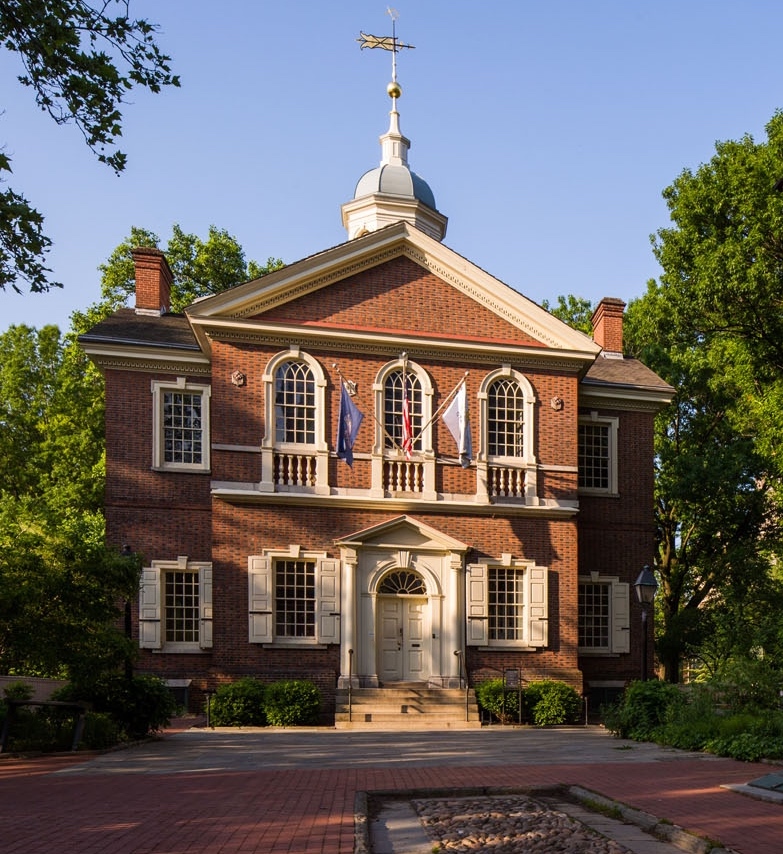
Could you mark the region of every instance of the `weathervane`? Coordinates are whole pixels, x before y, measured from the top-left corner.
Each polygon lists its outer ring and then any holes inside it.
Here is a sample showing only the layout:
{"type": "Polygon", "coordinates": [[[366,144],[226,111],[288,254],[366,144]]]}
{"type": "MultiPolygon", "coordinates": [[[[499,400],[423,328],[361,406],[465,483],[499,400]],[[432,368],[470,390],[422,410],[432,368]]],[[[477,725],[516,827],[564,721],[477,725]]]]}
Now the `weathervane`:
{"type": "Polygon", "coordinates": [[[360,44],[360,49],[371,48],[380,48],[392,52],[392,80],[387,87],[388,94],[394,99],[400,97],[402,91],[397,81],[397,69],[396,54],[403,49],[414,49],[413,45],[403,43],[398,41],[396,37],[396,21],[399,16],[395,9],[387,8],[387,12],[392,19],[392,37],[384,36],[380,37],[362,32],[357,40],[360,44]]]}

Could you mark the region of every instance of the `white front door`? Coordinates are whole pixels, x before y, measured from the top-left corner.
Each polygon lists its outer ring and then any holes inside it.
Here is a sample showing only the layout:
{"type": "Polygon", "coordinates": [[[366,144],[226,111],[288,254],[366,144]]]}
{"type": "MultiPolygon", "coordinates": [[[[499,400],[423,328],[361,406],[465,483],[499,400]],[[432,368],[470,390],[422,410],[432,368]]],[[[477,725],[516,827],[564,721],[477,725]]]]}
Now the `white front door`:
{"type": "Polygon", "coordinates": [[[378,669],[379,677],[382,682],[408,681],[427,681],[430,650],[425,627],[428,600],[424,598],[381,596],[378,599],[378,625],[379,629],[378,658],[378,669]]]}

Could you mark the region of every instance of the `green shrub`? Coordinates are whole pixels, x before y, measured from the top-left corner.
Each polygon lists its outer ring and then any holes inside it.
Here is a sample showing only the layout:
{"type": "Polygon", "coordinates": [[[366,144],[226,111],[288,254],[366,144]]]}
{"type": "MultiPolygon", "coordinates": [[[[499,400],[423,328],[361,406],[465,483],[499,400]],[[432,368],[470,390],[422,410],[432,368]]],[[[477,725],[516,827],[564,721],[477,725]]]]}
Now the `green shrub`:
{"type": "Polygon", "coordinates": [[[656,740],[656,736],[663,725],[673,721],[678,709],[685,705],[686,700],[679,688],[670,683],[653,680],[632,682],[626,690],[624,695],[616,705],[605,711],[605,723],[608,729],[618,736],[639,741],[656,740]]]}
{"type": "Polygon", "coordinates": [[[504,681],[499,678],[487,680],[478,684],[475,690],[477,702],[480,708],[487,712],[495,719],[503,724],[518,722],[520,718],[520,692],[515,689],[504,689],[504,681]]]}
{"type": "Polygon", "coordinates": [[[266,692],[265,685],[256,679],[248,677],[240,679],[230,684],[223,685],[218,688],[211,700],[210,709],[210,721],[213,726],[265,726],[267,721],[264,707],[266,692]]]}
{"type": "Polygon", "coordinates": [[[530,683],[524,690],[524,702],[533,724],[537,726],[558,725],[573,723],[580,719],[582,710],[582,699],[577,691],[572,687],[563,682],[552,680],[543,680],[530,683]]]}
{"type": "Polygon", "coordinates": [[[30,700],[33,695],[33,687],[21,680],[9,684],[5,687],[3,692],[5,697],[11,700],[30,700]]]}
{"type": "Polygon", "coordinates": [[[130,738],[142,738],[167,725],[177,706],[172,693],[160,678],[147,675],[136,675],[129,679],[122,673],[102,674],[89,685],[69,685],[55,693],[58,699],[83,701],[90,703],[94,711],[107,713],[116,721],[122,734],[130,738]]]}
{"type": "Polygon", "coordinates": [[[751,659],[735,659],[725,663],[711,683],[722,705],[731,712],[772,710],[778,708],[779,702],[780,674],[772,666],[767,659],[751,659]]]}
{"type": "Polygon", "coordinates": [[[110,714],[98,712],[88,712],[85,717],[85,725],[79,747],[91,750],[104,750],[114,746],[122,741],[122,734],[118,724],[110,714]]]}
{"type": "Polygon", "coordinates": [[[312,725],[318,722],[321,703],[321,697],[320,692],[315,684],[306,680],[285,680],[271,684],[266,691],[265,709],[268,723],[273,726],[291,726],[312,725]]]}

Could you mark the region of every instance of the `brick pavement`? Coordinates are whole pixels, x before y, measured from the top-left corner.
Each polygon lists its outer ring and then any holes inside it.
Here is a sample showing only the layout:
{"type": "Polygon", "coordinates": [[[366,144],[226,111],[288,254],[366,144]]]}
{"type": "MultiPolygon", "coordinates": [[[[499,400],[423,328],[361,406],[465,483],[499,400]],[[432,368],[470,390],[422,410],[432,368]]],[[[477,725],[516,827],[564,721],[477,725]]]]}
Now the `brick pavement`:
{"type": "Polygon", "coordinates": [[[576,729],[540,736],[557,740],[534,749],[539,735],[517,732],[468,735],[461,733],[386,734],[353,738],[326,731],[320,733],[170,734],[157,743],[97,757],[57,757],[28,760],[0,759],[0,849],[5,854],[154,854],[351,854],[354,840],[354,802],[356,791],[455,786],[579,785],[672,822],[744,854],[775,854],[783,848],[783,805],[761,802],[721,788],[720,784],[746,782],[778,768],[648,749],[621,753],[615,740],[604,741],[601,753],[580,753],[582,740],[593,737],[576,729]],[[553,763],[542,761],[541,749],[552,753],[553,763]],[[429,751],[429,740],[439,746],[429,751]]]}

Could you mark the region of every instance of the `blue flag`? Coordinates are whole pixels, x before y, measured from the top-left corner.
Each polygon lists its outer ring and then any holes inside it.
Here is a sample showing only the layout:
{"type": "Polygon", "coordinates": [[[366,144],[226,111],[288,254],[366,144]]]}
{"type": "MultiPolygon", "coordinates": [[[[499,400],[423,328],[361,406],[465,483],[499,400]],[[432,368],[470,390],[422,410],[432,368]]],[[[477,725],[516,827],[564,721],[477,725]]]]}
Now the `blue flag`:
{"type": "Polygon", "coordinates": [[[343,459],[351,467],[353,462],[353,445],[364,415],[353,402],[346,388],[345,383],[341,381],[341,393],[338,420],[337,453],[338,458],[343,459]]]}

